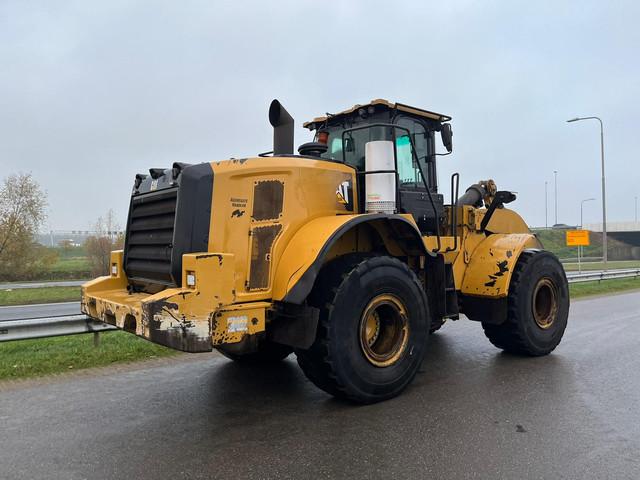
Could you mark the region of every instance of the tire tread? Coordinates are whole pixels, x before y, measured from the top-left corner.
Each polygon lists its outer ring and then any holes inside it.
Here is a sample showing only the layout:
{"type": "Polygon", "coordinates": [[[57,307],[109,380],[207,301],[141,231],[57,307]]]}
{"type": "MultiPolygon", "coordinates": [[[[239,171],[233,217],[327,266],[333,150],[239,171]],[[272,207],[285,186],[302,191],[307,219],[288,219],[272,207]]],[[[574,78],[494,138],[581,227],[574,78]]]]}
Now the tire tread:
{"type": "Polygon", "coordinates": [[[508,309],[507,318],[503,324],[495,324],[481,323],[486,336],[494,346],[507,352],[519,355],[536,356],[546,355],[555,349],[557,345],[554,345],[550,350],[542,352],[532,347],[526,337],[519,320],[518,313],[520,306],[519,289],[523,275],[529,265],[537,254],[544,253],[548,253],[538,250],[525,250],[521,254],[516,264],[511,281],[508,297],[508,309]]]}
{"type": "Polygon", "coordinates": [[[336,298],[343,283],[353,274],[361,275],[377,266],[385,264],[390,260],[406,272],[409,278],[416,283],[422,291],[423,287],[416,276],[405,263],[393,257],[362,255],[355,254],[340,257],[326,266],[320,274],[312,295],[321,311],[316,340],[309,350],[296,350],[298,363],[308,379],[321,389],[336,397],[362,403],[369,403],[364,399],[355,395],[339,380],[334,363],[331,358],[329,345],[332,343],[330,321],[336,298]],[[329,285],[327,289],[322,289],[321,285],[329,285]]]}

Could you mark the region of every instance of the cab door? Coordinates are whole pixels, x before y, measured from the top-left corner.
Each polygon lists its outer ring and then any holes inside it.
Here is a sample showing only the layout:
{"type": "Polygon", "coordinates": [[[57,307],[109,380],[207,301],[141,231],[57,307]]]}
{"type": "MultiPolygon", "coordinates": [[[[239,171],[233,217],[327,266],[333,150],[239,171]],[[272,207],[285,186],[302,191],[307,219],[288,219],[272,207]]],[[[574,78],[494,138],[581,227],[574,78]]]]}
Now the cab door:
{"type": "Polygon", "coordinates": [[[397,129],[396,140],[396,148],[400,203],[399,207],[400,213],[408,213],[413,216],[422,233],[427,234],[435,234],[444,212],[443,196],[437,193],[437,183],[434,163],[429,159],[434,158],[431,154],[431,137],[423,124],[411,118],[401,117],[395,122],[403,129],[397,129]],[[429,193],[427,189],[421,175],[421,170],[425,175],[429,193]],[[415,147],[415,155],[411,148],[415,147]],[[431,192],[432,203],[429,196],[431,192]]]}

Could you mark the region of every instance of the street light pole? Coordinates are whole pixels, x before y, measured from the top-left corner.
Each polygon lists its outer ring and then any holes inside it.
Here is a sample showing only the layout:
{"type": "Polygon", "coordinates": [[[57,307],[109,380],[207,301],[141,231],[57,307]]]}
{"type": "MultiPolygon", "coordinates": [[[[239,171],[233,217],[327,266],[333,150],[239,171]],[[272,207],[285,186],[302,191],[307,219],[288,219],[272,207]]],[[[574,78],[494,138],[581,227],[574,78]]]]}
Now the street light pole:
{"type": "Polygon", "coordinates": [[[607,257],[608,259],[607,245],[606,210],[605,174],[604,140],[603,129],[603,122],[598,116],[590,116],[588,117],[577,117],[566,121],[568,122],[572,122],[592,119],[593,120],[598,120],[600,124],[601,156],[601,178],[602,212],[603,246],[603,256],[604,270],[607,270],[607,257]]]}
{"type": "Polygon", "coordinates": [[[583,207],[584,203],[589,201],[593,201],[596,199],[594,198],[587,198],[589,199],[584,199],[581,201],[580,218],[580,228],[583,229],[583,207]]]}
{"type": "Polygon", "coordinates": [[[557,175],[558,171],[554,170],[554,186],[555,194],[554,198],[555,198],[554,202],[555,210],[555,223],[557,226],[558,222],[558,209],[557,188],[557,175]]]}
{"type": "Polygon", "coordinates": [[[549,182],[545,181],[545,228],[548,228],[548,205],[547,207],[548,202],[548,198],[547,189],[548,183],[549,182]]]}
{"type": "Polygon", "coordinates": [[[638,221],[638,205],[637,200],[638,202],[638,198],[639,197],[635,196],[635,220],[636,224],[638,221]]]}

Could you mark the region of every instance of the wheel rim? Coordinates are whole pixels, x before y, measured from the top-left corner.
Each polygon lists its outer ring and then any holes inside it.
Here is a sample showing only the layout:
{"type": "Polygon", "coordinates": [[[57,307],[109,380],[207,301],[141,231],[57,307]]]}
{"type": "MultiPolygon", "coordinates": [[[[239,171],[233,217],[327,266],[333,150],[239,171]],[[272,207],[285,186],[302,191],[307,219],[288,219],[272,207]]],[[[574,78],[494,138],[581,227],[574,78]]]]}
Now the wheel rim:
{"type": "Polygon", "coordinates": [[[404,355],[409,337],[409,329],[405,306],[399,298],[391,294],[382,294],[373,298],[364,310],[360,322],[360,345],[366,359],[372,364],[378,367],[387,367],[396,363],[404,355]]]}
{"type": "Polygon", "coordinates": [[[558,295],[556,286],[552,280],[545,277],[538,282],[534,291],[533,300],[533,313],[536,324],[542,329],[549,329],[553,324],[557,316],[558,308],[558,295]]]}

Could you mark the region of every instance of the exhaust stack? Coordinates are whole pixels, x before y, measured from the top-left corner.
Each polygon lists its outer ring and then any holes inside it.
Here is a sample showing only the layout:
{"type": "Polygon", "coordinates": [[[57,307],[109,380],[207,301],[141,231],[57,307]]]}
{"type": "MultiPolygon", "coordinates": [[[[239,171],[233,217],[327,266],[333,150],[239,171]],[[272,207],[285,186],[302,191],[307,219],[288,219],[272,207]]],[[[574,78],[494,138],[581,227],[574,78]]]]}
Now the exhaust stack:
{"type": "Polygon", "coordinates": [[[278,100],[274,99],[271,103],[269,110],[269,121],[274,128],[273,149],[273,155],[294,154],[294,120],[278,100]]]}

